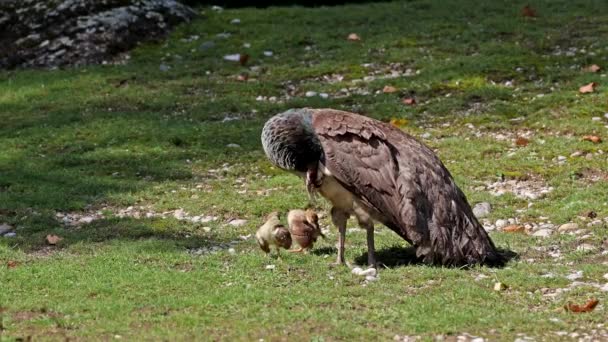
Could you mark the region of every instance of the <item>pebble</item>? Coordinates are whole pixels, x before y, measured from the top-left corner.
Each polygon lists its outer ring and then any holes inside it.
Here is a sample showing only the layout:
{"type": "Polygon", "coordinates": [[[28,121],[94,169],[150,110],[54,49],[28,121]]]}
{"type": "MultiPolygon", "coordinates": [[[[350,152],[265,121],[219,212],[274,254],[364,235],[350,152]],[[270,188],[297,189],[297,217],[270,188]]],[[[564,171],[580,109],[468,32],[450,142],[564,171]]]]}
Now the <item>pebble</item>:
{"type": "Polygon", "coordinates": [[[239,24],[241,23],[240,19],[236,18],[234,19],[233,19],[229,22],[232,24],[239,24]]]}
{"type": "Polygon", "coordinates": [[[329,94],[325,93],[319,93],[319,96],[324,99],[325,99],[329,98],[329,94]]]}
{"type": "Polygon", "coordinates": [[[274,265],[268,265],[264,268],[266,269],[269,270],[273,270],[277,267],[274,265]]]}
{"type": "Polygon", "coordinates": [[[15,237],[17,234],[14,232],[7,232],[9,233],[5,233],[4,236],[5,237],[15,237]]]}
{"type": "Polygon", "coordinates": [[[578,224],[574,223],[564,223],[566,224],[562,224],[558,229],[559,232],[565,232],[577,230],[579,228],[578,224]]]}
{"type": "Polygon", "coordinates": [[[165,64],[160,64],[159,69],[160,71],[165,72],[169,71],[171,67],[165,64]]]}
{"type": "MultiPolygon", "coordinates": [[[[424,133],[420,136],[424,139],[429,139],[432,135],[430,133],[426,132],[424,133]]],[[[489,203],[485,202],[481,202],[483,203],[478,203],[480,204],[487,203],[489,206],[489,203]]]]}
{"type": "Polygon", "coordinates": [[[553,234],[553,230],[549,229],[540,229],[538,230],[532,234],[533,236],[538,237],[544,237],[542,238],[548,237],[553,234]]]}
{"type": "Polygon", "coordinates": [[[317,95],[317,92],[313,91],[307,91],[305,94],[306,97],[313,97],[317,95]]]}
{"type": "Polygon", "coordinates": [[[226,147],[231,148],[240,148],[241,146],[239,144],[231,143],[227,145],[226,146],[226,147]]]}
{"type": "Polygon", "coordinates": [[[557,157],[557,160],[560,161],[565,161],[567,158],[565,156],[561,156],[561,155],[557,157]]]}
{"type": "Polygon", "coordinates": [[[234,219],[229,222],[230,225],[237,227],[245,225],[247,222],[247,220],[243,219],[234,219]]]}
{"type": "Polygon", "coordinates": [[[263,52],[264,56],[268,57],[272,57],[273,56],[273,52],[268,50],[267,50],[263,52]]]}
{"type": "MultiPolygon", "coordinates": [[[[482,203],[477,203],[473,208],[473,212],[476,217],[481,218],[485,217],[490,214],[492,208],[490,203],[488,202],[480,202],[482,203]]],[[[424,136],[423,134],[423,138],[425,138],[424,136]]],[[[429,133],[424,133],[427,134],[429,133]]]]}
{"type": "Polygon", "coordinates": [[[229,248],[228,251],[229,254],[236,254],[236,250],[233,248],[229,248]]]}

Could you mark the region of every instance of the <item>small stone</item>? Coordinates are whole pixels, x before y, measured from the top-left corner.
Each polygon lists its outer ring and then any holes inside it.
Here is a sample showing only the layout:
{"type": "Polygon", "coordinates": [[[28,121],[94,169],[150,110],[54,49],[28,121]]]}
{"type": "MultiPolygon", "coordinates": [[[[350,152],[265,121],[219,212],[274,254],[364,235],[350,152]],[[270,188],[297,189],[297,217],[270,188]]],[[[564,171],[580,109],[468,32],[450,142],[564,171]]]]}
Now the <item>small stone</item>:
{"type": "Polygon", "coordinates": [[[329,98],[329,94],[325,93],[319,93],[319,96],[324,99],[325,99],[329,98]]]}
{"type": "Polygon", "coordinates": [[[207,233],[211,231],[211,227],[206,226],[202,228],[204,232],[208,232],[207,233]]]}
{"type": "Polygon", "coordinates": [[[507,287],[504,283],[498,282],[497,281],[494,285],[494,291],[503,291],[507,289],[507,287]]]}
{"type": "Polygon", "coordinates": [[[171,67],[168,65],[164,64],[160,64],[159,69],[160,71],[165,72],[169,71],[171,67]]]}
{"type": "Polygon", "coordinates": [[[307,91],[305,94],[306,97],[313,97],[317,95],[317,92],[313,91],[307,91]]]}
{"type": "Polygon", "coordinates": [[[174,218],[178,219],[179,220],[183,219],[185,217],[185,213],[183,209],[176,209],[173,214],[174,218]]]}
{"type": "Polygon", "coordinates": [[[233,248],[229,248],[228,251],[229,254],[236,254],[236,250],[233,248]]]}
{"type": "Polygon", "coordinates": [[[265,269],[270,270],[274,270],[276,266],[274,265],[267,265],[265,268],[265,269]]]}
{"type": "Polygon", "coordinates": [[[603,275],[603,278],[608,280],[608,273],[607,273],[603,275]]]}
{"type": "Polygon", "coordinates": [[[565,161],[567,158],[565,156],[561,156],[561,155],[557,157],[557,160],[560,161],[565,161]]]}
{"type": "Polygon", "coordinates": [[[273,52],[268,50],[263,52],[264,56],[268,57],[272,57],[273,56],[273,52]]]}
{"type": "Polygon", "coordinates": [[[590,120],[595,121],[600,121],[601,119],[601,117],[592,117],[592,119],[590,120]]]}
{"type": "Polygon", "coordinates": [[[226,146],[226,147],[231,148],[240,148],[241,146],[239,144],[231,143],[227,145],[226,146]]]}
{"type": "MultiPolygon", "coordinates": [[[[423,133],[421,136],[423,139],[429,139],[431,136],[432,135],[428,132],[423,133]]],[[[488,202],[483,202],[483,203],[487,203],[488,202]]],[[[478,203],[481,204],[482,204],[482,203],[478,203]]]]}
{"type": "Polygon", "coordinates": [[[538,230],[532,234],[533,236],[538,237],[544,237],[542,238],[548,237],[553,234],[553,230],[549,229],[540,229],[538,230]]]}
{"type": "Polygon", "coordinates": [[[233,19],[229,22],[232,24],[239,24],[241,23],[240,19],[236,18],[234,19],[233,19]]]}
{"type": "Polygon", "coordinates": [[[251,48],[251,44],[249,43],[244,43],[243,46],[245,48],[251,48]]]}
{"type": "Polygon", "coordinates": [[[477,203],[473,208],[473,212],[476,217],[481,218],[485,217],[490,214],[490,213],[492,209],[491,204],[488,202],[480,202],[482,203],[477,203]]]}
{"type": "Polygon", "coordinates": [[[508,221],[503,219],[498,219],[495,223],[496,228],[500,229],[506,227],[508,223],[508,221]]]}
{"type": "Polygon", "coordinates": [[[558,229],[559,232],[567,232],[576,230],[579,228],[578,224],[574,223],[564,223],[566,224],[562,224],[558,229]]]}
{"type": "Polygon", "coordinates": [[[245,225],[247,222],[247,220],[243,219],[234,219],[229,222],[230,225],[237,227],[245,225]]]}
{"type": "Polygon", "coordinates": [[[239,54],[231,54],[223,56],[223,59],[227,61],[235,62],[239,62],[241,58],[241,55],[239,54]]]}

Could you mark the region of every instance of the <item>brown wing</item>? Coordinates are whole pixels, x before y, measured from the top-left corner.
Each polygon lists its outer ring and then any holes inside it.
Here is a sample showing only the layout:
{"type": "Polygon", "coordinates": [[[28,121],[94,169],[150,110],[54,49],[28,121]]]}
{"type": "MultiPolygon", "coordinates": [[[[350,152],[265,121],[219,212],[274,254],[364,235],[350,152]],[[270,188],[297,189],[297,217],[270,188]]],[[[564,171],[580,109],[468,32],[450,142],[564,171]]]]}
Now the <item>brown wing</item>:
{"type": "Polygon", "coordinates": [[[464,196],[454,183],[450,174],[435,154],[427,147],[405,133],[390,125],[356,114],[333,110],[315,110],[313,118],[313,126],[320,139],[325,155],[325,165],[339,182],[355,195],[370,210],[370,214],[416,247],[417,255],[429,262],[447,265],[484,262],[488,253],[496,252],[486,233],[476,220],[464,196]]]}

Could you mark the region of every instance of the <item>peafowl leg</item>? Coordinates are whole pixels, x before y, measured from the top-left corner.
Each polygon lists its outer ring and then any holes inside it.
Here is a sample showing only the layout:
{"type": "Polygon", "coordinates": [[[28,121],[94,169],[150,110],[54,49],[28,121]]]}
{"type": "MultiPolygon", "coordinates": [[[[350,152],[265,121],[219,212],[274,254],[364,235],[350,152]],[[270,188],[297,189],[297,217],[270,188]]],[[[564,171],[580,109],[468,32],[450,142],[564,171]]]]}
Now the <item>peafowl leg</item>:
{"type": "Polygon", "coordinates": [[[345,212],[335,207],[334,206],[331,210],[332,221],[337,228],[339,233],[338,238],[338,253],[337,257],[336,264],[342,265],[346,265],[345,258],[345,237],[347,220],[349,215],[345,212]]]}

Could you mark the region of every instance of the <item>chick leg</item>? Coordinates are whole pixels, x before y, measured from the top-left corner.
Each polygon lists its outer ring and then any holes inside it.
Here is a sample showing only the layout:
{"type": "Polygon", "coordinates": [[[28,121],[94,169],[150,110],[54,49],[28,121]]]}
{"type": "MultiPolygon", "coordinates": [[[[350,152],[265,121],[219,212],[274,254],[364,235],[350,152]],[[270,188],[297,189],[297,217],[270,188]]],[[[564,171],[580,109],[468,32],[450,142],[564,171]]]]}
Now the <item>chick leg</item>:
{"type": "Polygon", "coordinates": [[[338,238],[338,253],[337,257],[336,264],[340,265],[344,265],[346,264],[344,255],[345,251],[345,240],[346,226],[348,218],[348,214],[342,210],[333,207],[331,210],[332,221],[337,228],[339,233],[338,238]]]}

